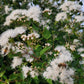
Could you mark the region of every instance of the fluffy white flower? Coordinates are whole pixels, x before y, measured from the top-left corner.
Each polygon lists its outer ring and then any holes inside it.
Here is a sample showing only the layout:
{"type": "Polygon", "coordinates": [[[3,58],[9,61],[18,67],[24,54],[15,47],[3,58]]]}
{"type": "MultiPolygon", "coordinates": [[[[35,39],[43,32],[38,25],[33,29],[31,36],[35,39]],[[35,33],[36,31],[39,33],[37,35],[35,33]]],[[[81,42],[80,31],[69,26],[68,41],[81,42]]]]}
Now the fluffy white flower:
{"type": "Polygon", "coordinates": [[[63,46],[58,46],[53,50],[61,52],[59,51],[63,50],[62,51],[67,49],[63,46]]]}
{"type": "Polygon", "coordinates": [[[58,80],[58,76],[60,78],[60,82],[64,84],[64,83],[68,84],[73,84],[73,78],[72,80],[71,76],[74,75],[74,70],[70,68],[71,69],[62,68],[58,67],[56,64],[54,66],[48,67],[47,68],[45,72],[43,74],[44,77],[48,79],[51,79],[55,81],[58,80]],[[69,83],[69,82],[70,82],[71,83],[69,83]]]}
{"type": "Polygon", "coordinates": [[[31,71],[30,74],[33,79],[35,76],[38,76],[38,73],[34,71],[31,71]]]}
{"type": "Polygon", "coordinates": [[[63,3],[60,7],[63,11],[69,11],[76,10],[80,11],[81,9],[81,5],[78,5],[80,4],[73,2],[75,1],[67,1],[63,3]]]}
{"type": "Polygon", "coordinates": [[[80,57],[84,57],[84,53],[80,55],[82,56],[80,57]]]}
{"type": "Polygon", "coordinates": [[[4,32],[0,35],[0,45],[6,45],[4,44],[8,43],[9,38],[8,40],[8,38],[13,34],[13,30],[11,29],[8,30],[4,32]]]}
{"type": "Polygon", "coordinates": [[[23,57],[25,57],[26,61],[31,62],[34,60],[29,54],[24,54],[23,57]]]}
{"type": "Polygon", "coordinates": [[[24,77],[27,78],[27,73],[32,70],[30,67],[24,66],[23,65],[22,69],[24,77]]]}
{"type": "Polygon", "coordinates": [[[80,48],[79,48],[76,50],[80,53],[84,51],[84,48],[82,47],[80,48]]]}
{"type": "Polygon", "coordinates": [[[76,46],[74,45],[70,45],[70,49],[73,51],[75,51],[76,46]]]}
{"type": "Polygon", "coordinates": [[[74,39],[73,42],[74,44],[79,42],[79,40],[78,39],[74,39]]]}
{"type": "Polygon", "coordinates": [[[62,73],[60,75],[60,81],[61,83],[74,84],[73,79],[69,76],[72,76],[74,74],[74,70],[70,68],[71,69],[65,70],[67,69],[63,69],[62,73]]]}
{"type": "Polygon", "coordinates": [[[65,20],[67,17],[67,16],[66,12],[60,12],[62,13],[58,13],[56,16],[55,20],[57,21],[61,20],[65,20]]]}
{"type": "Polygon", "coordinates": [[[21,65],[22,63],[22,58],[16,57],[14,57],[12,62],[11,67],[14,68],[17,66],[21,65]]]}
{"type": "Polygon", "coordinates": [[[6,22],[5,20],[4,25],[11,25],[9,24],[13,21],[10,20],[16,20],[16,19],[21,17],[18,15],[22,15],[28,17],[28,20],[32,18],[34,19],[32,20],[39,22],[40,20],[39,19],[41,11],[39,5],[38,7],[36,6],[32,6],[34,7],[30,7],[29,10],[27,10],[17,9],[12,12],[11,13],[10,15],[6,17],[6,22]]]}
{"type": "Polygon", "coordinates": [[[76,10],[80,11],[81,9],[81,5],[80,5],[76,3],[74,5],[70,5],[69,8],[70,11],[75,10],[76,10]]]}
{"type": "Polygon", "coordinates": [[[50,55],[52,55],[54,53],[51,51],[47,53],[50,55]]]}
{"type": "Polygon", "coordinates": [[[19,34],[21,34],[25,32],[27,30],[23,27],[17,27],[14,29],[10,29],[2,33],[0,37],[0,45],[3,46],[8,43],[10,37],[13,38],[17,36],[19,34]]]}
{"type": "Polygon", "coordinates": [[[30,7],[30,10],[29,8],[27,16],[30,20],[30,18],[33,18],[33,20],[39,22],[40,14],[41,12],[40,7],[34,6],[32,7],[30,7]]]}
{"type": "MultiPolygon", "coordinates": [[[[15,33],[16,31],[16,35],[24,33],[26,31],[26,27],[16,27],[14,30],[15,33]]],[[[15,37],[16,37],[16,36],[15,35],[15,37]]]]}
{"type": "Polygon", "coordinates": [[[44,71],[43,76],[48,79],[51,79],[55,81],[58,80],[58,76],[60,78],[60,82],[64,84],[64,83],[69,84],[73,84],[73,78],[72,80],[71,76],[74,75],[74,70],[71,68],[66,68],[69,66],[65,63],[73,60],[72,59],[70,52],[67,50],[66,49],[64,46],[58,46],[54,49],[59,51],[59,55],[56,57],[58,58],[56,58],[50,62],[50,66],[46,68],[46,71],[44,71]]]}
{"type": "Polygon", "coordinates": [[[72,1],[67,1],[63,3],[60,7],[63,11],[67,11],[69,6],[74,5],[74,2],[72,1]]]}
{"type": "Polygon", "coordinates": [[[8,14],[9,10],[8,5],[6,5],[5,8],[5,13],[8,14]]]}
{"type": "Polygon", "coordinates": [[[31,77],[34,78],[36,76],[38,76],[38,73],[34,71],[31,67],[25,66],[23,66],[22,69],[24,77],[27,78],[27,73],[30,72],[31,77]]]}
{"type": "Polygon", "coordinates": [[[69,33],[69,34],[73,31],[70,29],[66,29],[65,31],[69,33]]]}
{"type": "Polygon", "coordinates": [[[77,22],[84,21],[84,16],[75,16],[75,18],[77,22]]]}
{"type": "Polygon", "coordinates": [[[33,49],[30,47],[22,49],[24,50],[23,53],[23,55],[21,56],[25,57],[26,61],[31,62],[34,60],[31,55],[33,54],[33,49]],[[26,53],[25,54],[25,52],[26,52],[26,53]]]}

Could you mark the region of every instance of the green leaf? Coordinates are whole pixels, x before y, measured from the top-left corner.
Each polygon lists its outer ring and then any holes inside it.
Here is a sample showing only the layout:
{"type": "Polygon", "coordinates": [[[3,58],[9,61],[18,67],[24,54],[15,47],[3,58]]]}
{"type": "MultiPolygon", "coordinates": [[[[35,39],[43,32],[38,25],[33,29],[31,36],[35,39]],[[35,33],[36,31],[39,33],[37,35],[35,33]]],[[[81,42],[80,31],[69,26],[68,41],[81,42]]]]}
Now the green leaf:
{"type": "Polygon", "coordinates": [[[6,79],[8,78],[4,75],[3,74],[3,79],[7,80],[6,79]]]}
{"type": "Polygon", "coordinates": [[[24,80],[24,76],[22,71],[20,74],[19,74],[21,79],[24,80]]]}
{"type": "Polygon", "coordinates": [[[40,51],[40,55],[42,55],[52,47],[53,46],[48,46],[46,47],[40,51]]]}
{"type": "Polygon", "coordinates": [[[50,31],[46,28],[44,28],[43,35],[43,36],[45,39],[49,39],[51,36],[50,31]]]}
{"type": "Polygon", "coordinates": [[[40,45],[36,45],[35,50],[36,50],[40,47],[42,46],[40,45]]]}
{"type": "Polygon", "coordinates": [[[0,84],[6,84],[4,82],[0,81],[0,84]]]}
{"type": "Polygon", "coordinates": [[[17,76],[16,74],[11,74],[9,78],[11,79],[9,80],[14,80],[18,77],[17,76]]]}
{"type": "Polygon", "coordinates": [[[22,52],[18,52],[13,54],[11,53],[10,53],[7,55],[11,58],[15,57],[16,56],[22,56],[21,53],[22,52]]]}
{"type": "Polygon", "coordinates": [[[37,76],[36,76],[33,78],[35,82],[35,84],[39,84],[39,80],[37,76]]]}
{"type": "Polygon", "coordinates": [[[46,79],[49,84],[53,84],[51,79],[46,79]]]}
{"type": "Polygon", "coordinates": [[[40,29],[33,24],[33,27],[32,28],[36,31],[38,31],[40,29]]]}
{"type": "Polygon", "coordinates": [[[4,75],[5,71],[4,71],[0,73],[0,77],[2,77],[4,75]]]}
{"type": "Polygon", "coordinates": [[[36,57],[39,57],[40,55],[40,51],[42,50],[42,46],[40,45],[36,45],[35,48],[34,53],[35,51],[36,57]]]}
{"type": "Polygon", "coordinates": [[[9,84],[9,80],[6,80],[6,84],[9,84]]]}

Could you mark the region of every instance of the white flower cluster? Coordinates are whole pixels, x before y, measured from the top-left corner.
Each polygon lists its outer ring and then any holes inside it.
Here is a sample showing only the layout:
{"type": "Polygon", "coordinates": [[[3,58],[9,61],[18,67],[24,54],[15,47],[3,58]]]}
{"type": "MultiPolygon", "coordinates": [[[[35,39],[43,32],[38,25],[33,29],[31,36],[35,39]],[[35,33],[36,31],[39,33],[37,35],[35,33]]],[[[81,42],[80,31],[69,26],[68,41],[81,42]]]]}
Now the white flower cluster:
{"type": "Polygon", "coordinates": [[[33,49],[29,47],[29,49],[28,47],[26,52],[28,53],[23,54],[23,57],[27,58],[26,59],[26,61],[31,62],[34,60],[31,56],[33,53],[33,49]]]}
{"type": "Polygon", "coordinates": [[[80,43],[78,39],[74,39],[73,41],[73,45],[74,44],[78,45],[80,43]]]}
{"type": "Polygon", "coordinates": [[[23,35],[21,37],[23,41],[27,40],[31,40],[29,39],[33,40],[35,38],[39,38],[40,36],[38,33],[34,32],[30,34],[27,35],[29,36],[23,35]]]}
{"type": "Polygon", "coordinates": [[[44,26],[43,27],[43,28],[47,28],[49,31],[50,27],[48,24],[50,24],[51,20],[49,19],[45,20],[41,20],[40,25],[44,26]]]}
{"type": "Polygon", "coordinates": [[[30,54],[25,54],[22,56],[26,58],[26,61],[31,62],[34,60],[31,56],[30,54]]]}
{"type": "Polygon", "coordinates": [[[58,21],[67,19],[67,15],[66,12],[60,12],[62,13],[58,13],[56,16],[55,20],[58,21]]]}
{"type": "Polygon", "coordinates": [[[66,33],[67,31],[69,35],[70,33],[71,35],[72,31],[71,29],[65,29],[66,33]]]}
{"type": "Polygon", "coordinates": [[[7,15],[10,10],[8,6],[9,5],[5,5],[5,12],[7,15]]]}
{"type": "Polygon", "coordinates": [[[74,45],[79,46],[83,46],[83,45],[80,40],[76,39],[74,39],[73,42],[74,45]]]}
{"type": "MultiPolygon", "coordinates": [[[[63,3],[60,7],[60,9],[63,9],[61,10],[65,12],[58,13],[55,19],[56,21],[63,20],[67,19],[67,12],[74,10],[82,11],[81,10],[82,6],[77,3],[73,1],[67,1],[63,3]]],[[[73,17],[78,21],[76,22],[84,21],[84,16],[79,16],[81,15],[73,17]]]]}
{"type": "MultiPolygon", "coordinates": [[[[67,18],[67,13],[66,15],[67,12],[70,13],[70,11],[74,10],[75,12],[76,10],[81,12],[82,14],[81,8],[83,7],[77,2],[71,1],[67,1],[63,3],[60,7],[60,9],[63,9],[61,10],[65,12],[59,13],[58,13],[55,20],[58,21],[62,19],[63,20],[67,18]]],[[[74,16],[74,18],[75,18],[77,22],[84,21],[84,16],[82,15],[77,15],[79,16],[74,16]]],[[[72,14],[72,13],[71,12],[71,14],[72,14]]]]}
{"type": "Polygon", "coordinates": [[[26,49],[26,47],[23,43],[19,42],[15,42],[14,45],[13,43],[11,48],[14,53],[19,53],[17,52],[24,53],[24,51],[22,50],[26,49]]]}
{"type": "Polygon", "coordinates": [[[75,51],[76,45],[70,45],[70,49],[73,51],[75,51]]]}
{"type": "Polygon", "coordinates": [[[79,22],[84,21],[84,16],[82,16],[78,15],[80,16],[75,16],[76,21],[79,22]]]}
{"type": "Polygon", "coordinates": [[[34,59],[30,56],[33,54],[33,49],[31,47],[27,47],[27,46],[20,42],[15,42],[14,47],[13,44],[11,48],[14,53],[16,53],[20,52],[21,53],[23,58],[25,58],[27,62],[32,62],[33,60],[34,59]]]}
{"type": "MultiPolygon", "coordinates": [[[[24,77],[27,78],[27,73],[30,72],[31,77],[39,76],[38,75],[38,73],[34,71],[31,67],[23,66],[22,69],[24,77]]],[[[22,64],[22,58],[16,57],[14,57],[12,62],[11,66],[13,69],[22,64]]]]}
{"type": "Polygon", "coordinates": [[[65,44],[66,48],[67,48],[71,50],[72,51],[76,51],[76,48],[81,45],[83,45],[79,43],[81,42],[77,39],[74,39],[72,44],[70,44],[66,42],[66,46],[65,44]]]}
{"type": "Polygon", "coordinates": [[[71,76],[74,75],[74,70],[72,68],[68,68],[68,66],[66,62],[72,61],[73,60],[71,56],[71,53],[67,50],[66,49],[64,46],[57,46],[55,49],[55,51],[58,51],[59,53],[56,59],[55,59],[50,62],[50,66],[48,67],[47,68],[45,72],[43,74],[44,77],[50,79],[54,80],[55,81],[59,79],[57,78],[60,78],[60,82],[64,84],[64,83],[69,84],[73,84],[73,78],[72,80],[71,76]]]}
{"type": "Polygon", "coordinates": [[[80,48],[79,48],[76,50],[80,53],[79,54],[82,52],[84,52],[84,48],[82,47],[80,48]]]}
{"type": "Polygon", "coordinates": [[[23,66],[22,69],[24,77],[27,78],[27,73],[30,72],[31,77],[34,78],[36,76],[38,76],[38,73],[34,71],[31,67],[25,66],[23,66]]]}
{"type": "Polygon", "coordinates": [[[73,1],[67,1],[63,3],[60,7],[63,11],[69,11],[76,10],[80,11],[82,6],[77,3],[76,3],[73,1]]]}
{"type": "Polygon", "coordinates": [[[9,24],[13,21],[11,20],[16,20],[16,19],[21,17],[18,15],[25,15],[27,18],[28,21],[29,19],[33,18],[33,20],[39,22],[41,20],[39,19],[40,17],[41,10],[39,6],[37,7],[38,6],[34,6],[32,7],[31,7],[27,10],[17,9],[12,12],[11,13],[10,15],[6,17],[6,21],[5,21],[4,25],[11,25],[9,24]]]}
{"type": "Polygon", "coordinates": [[[84,48],[82,47],[80,48],[77,49],[77,50],[81,57],[83,58],[80,62],[80,64],[84,64],[84,48]]]}
{"type": "Polygon", "coordinates": [[[2,33],[0,37],[0,45],[3,46],[7,44],[9,40],[9,38],[13,38],[17,36],[19,34],[21,34],[25,32],[26,30],[26,28],[22,27],[17,27],[14,29],[10,29],[2,33]]]}
{"type": "Polygon", "coordinates": [[[30,69],[32,68],[25,66],[23,66],[22,69],[24,77],[27,78],[27,73],[32,70],[30,69]]]}
{"type": "Polygon", "coordinates": [[[22,64],[22,58],[16,57],[14,57],[12,62],[11,67],[14,68],[22,64]]]}
{"type": "Polygon", "coordinates": [[[27,48],[23,43],[19,42],[15,42],[15,43],[11,45],[11,44],[3,47],[2,50],[2,54],[4,54],[4,50],[7,48],[8,48],[6,54],[6,56],[9,52],[10,47],[11,48],[13,52],[14,53],[18,53],[19,51],[22,55],[22,58],[18,57],[18,56],[13,58],[13,60],[11,66],[13,68],[17,68],[15,67],[22,64],[22,59],[25,58],[27,62],[32,62],[33,60],[34,59],[30,56],[33,54],[33,49],[29,47],[27,48]]]}

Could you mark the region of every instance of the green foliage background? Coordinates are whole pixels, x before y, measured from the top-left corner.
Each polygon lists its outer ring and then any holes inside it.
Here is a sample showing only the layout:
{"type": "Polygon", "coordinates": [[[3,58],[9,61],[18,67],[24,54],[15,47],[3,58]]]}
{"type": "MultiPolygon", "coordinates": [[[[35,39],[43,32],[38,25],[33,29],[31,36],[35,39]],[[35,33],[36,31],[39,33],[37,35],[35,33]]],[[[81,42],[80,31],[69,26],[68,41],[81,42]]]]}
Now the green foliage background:
{"type": "MultiPolygon", "coordinates": [[[[84,47],[84,27],[80,27],[80,22],[76,22],[72,23],[72,22],[70,23],[68,20],[63,21],[55,22],[55,18],[56,14],[60,12],[60,10],[58,10],[54,7],[52,7],[52,5],[48,3],[48,0],[45,0],[45,3],[41,3],[41,0],[33,0],[33,3],[37,5],[38,3],[42,10],[44,10],[46,8],[52,9],[52,13],[53,14],[49,15],[46,13],[45,13],[42,15],[45,20],[49,19],[51,20],[50,24],[48,24],[50,28],[50,30],[47,30],[45,27],[43,30],[43,26],[39,26],[39,24],[31,19],[30,21],[26,21],[24,24],[22,21],[19,21],[19,24],[17,21],[13,21],[13,23],[9,26],[3,26],[4,21],[5,23],[5,19],[8,15],[9,14],[5,14],[4,6],[7,5],[10,7],[12,7],[14,9],[28,9],[29,7],[28,8],[27,4],[32,1],[30,0],[25,2],[22,0],[17,0],[14,2],[11,0],[0,0],[0,34],[8,29],[13,29],[18,26],[27,26],[27,34],[31,32],[31,30],[33,29],[40,33],[41,38],[39,40],[36,44],[38,43],[39,44],[34,46],[34,51],[36,55],[36,58],[39,58],[39,60],[36,59],[33,63],[27,63],[24,59],[24,64],[26,63],[28,66],[39,67],[39,71],[41,71],[47,67],[48,66],[48,62],[54,58],[54,56],[48,56],[46,59],[44,53],[50,50],[53,51],[55,46],[60,45],[65,45],[66,43],[67,42],[71,44],[73,43],[73,39],[79,39],[80,41],[83,45],[84,47]],[[67,32],[63,31],[58,32],[59,29],[65,27],[65,23],[67,26],[67,28],[70,28],[70,25],[72,24],[73,32],[72,34],[68,34],[67,32]],[[52,46],[44,48],[42,46],[46,43],[50,43],[52,46]],[[83,30],[82,35],[76,33],[77,30],[78,32],[81,28],[83,30]],[[66,39],[63,38],[64,34],[66,37],[66,39]],[[29,28],[31,25],[32,27],[32,29],[30,29],[29,28]],[[54,38],[55,35],[57,35],[57,38],[54,38]],[[22,3],[22,5],[18,4],[21,3],[22,3]]],[[[36,78],[31,78],[29,74],[25,80],[22,73],[20,66],[15,69],[11,69],[10,64],[11,66],[12,58],[17,55],[15,54],[9,53],[8,56],[2,57],[1,55],[0,58],[0,84],[62,84],[58,82],[60,81],[55,81],[55,82],[49,79],[46,79],[41,76],[35,77],[36,78]]],[[[73,53],[73,58],[74,60],[70,63],[68,63],[70,67],[74,67],[76,69],[74,79],[74,84],[84,84],[84,68],[83,70],[84,65],[79,64],[79,60],[80,62],[82,59],[78,53],[77,51],[72,52],[71,50],[72,55],[73,53]]],[[[21,40],[22,43],[22,40],[20,38],[20,36],[16,37],[18,38],[14,38],[14,42],[15,41],[21,40]]],[[[18,53],[16,54],[19,56],[22,54],[18,53]]],[[[68,17],[71,18],[70,14],[68,17]]],[[[13,40],[10,40],[10,42],[13,41],[13,40]]],[[[75,0],[70,0],[73,1],[75,0]]],[[[55,0],[57,1],[59,0],[55,0]]],[[[27,44],[26,42],[25,44],[27,44]]],[[[54,51],[53,53],[55,53],[54,51]]],[[[10,12],[11,14],[11,11],[10,12]]]]}

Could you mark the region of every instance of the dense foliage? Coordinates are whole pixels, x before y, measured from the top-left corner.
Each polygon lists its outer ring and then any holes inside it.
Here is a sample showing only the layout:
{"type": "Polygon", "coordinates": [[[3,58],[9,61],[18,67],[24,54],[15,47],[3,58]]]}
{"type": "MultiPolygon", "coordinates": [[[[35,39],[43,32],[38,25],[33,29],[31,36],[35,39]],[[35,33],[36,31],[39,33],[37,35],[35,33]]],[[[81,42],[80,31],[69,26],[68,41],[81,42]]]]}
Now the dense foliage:
{"type": "Polygon", "coordinates": [[[84,4],[83,0],[78,1],[72,0],[22,0],[0,0],[0,84],[84,84],[84,8],[84,4]]]}

